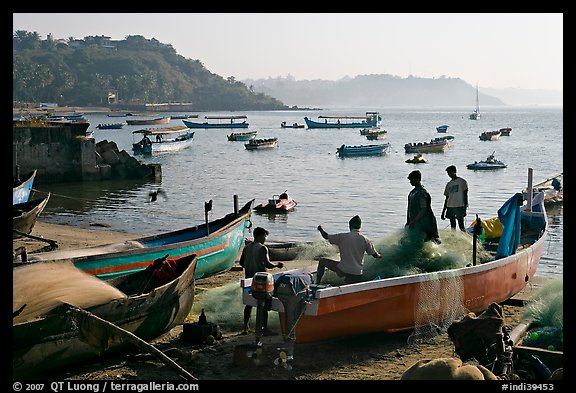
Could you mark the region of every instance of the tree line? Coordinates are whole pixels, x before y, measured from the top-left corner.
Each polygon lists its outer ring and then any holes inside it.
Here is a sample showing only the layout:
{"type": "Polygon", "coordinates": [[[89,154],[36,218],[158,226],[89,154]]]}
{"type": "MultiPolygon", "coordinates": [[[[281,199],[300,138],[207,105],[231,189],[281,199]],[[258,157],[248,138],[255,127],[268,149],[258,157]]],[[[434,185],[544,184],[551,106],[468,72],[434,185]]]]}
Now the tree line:
{"type": "Polygon", "coordinates": [[[13,102],[54,102],[64,106],[108,106],[108,92],[115,92],[118,104],[173,103],[191,103],[194,109],[199,111],[234,110],[277,110],[289,108],[280,101],[264,93],[255,92],[252,86],[247,85],[231,76],[226,79],[207,70],[200,60],[187,59],[177,53],[170,44],[164,44],[155,39],[147,39],[141,35],[128,36],[123,40],[110,41],[106,36],[88,36],[81,39],[53,39],[50,35],[43,41],[37,33],[19,30],[13,33],[13,102]]]}

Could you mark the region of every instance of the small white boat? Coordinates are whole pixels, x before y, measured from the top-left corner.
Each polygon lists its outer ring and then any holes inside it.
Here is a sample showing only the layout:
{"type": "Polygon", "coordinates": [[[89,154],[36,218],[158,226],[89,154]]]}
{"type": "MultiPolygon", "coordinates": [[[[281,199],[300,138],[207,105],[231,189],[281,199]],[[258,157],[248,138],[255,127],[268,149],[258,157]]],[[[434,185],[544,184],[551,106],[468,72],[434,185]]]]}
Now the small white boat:
{"type": "Polygon", "coordinates": [[[507,166],[505,163],[499,160],[495,159],[494,152],[488,156],[486,160],[480,161],[476,161],[473,163],[467,165],[467,169],[480,170],[489,170],[506,168],[507,166]]]}

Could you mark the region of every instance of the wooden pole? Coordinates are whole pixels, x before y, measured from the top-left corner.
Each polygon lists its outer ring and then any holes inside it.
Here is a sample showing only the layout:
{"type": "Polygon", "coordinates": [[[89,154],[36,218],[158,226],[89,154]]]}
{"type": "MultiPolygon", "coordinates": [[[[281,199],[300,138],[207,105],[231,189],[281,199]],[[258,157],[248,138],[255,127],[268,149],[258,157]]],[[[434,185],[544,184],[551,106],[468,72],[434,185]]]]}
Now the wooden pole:
{"type": "Polygon", "coordinates": [[[118,326],[95,315],[85,310],[70,305],[69,310],[74,316],[86,316],[103,328],[108,330],[119,336],[124,340],[133,344],[140,349],[147,352],[160,359],[164,363],[186,379],[193,380],[197,380],[197,378],[192,375],[159,350],[152,345],[141,339],[132,333],[123,329],[118,326]]]}
{"type": "Polygon", "coordinates": [[[527,212],[531,212],[532,207],[533,191],[533,168],[528,168],[528,181],[527,192],[528,190],[527,197],[527,203],[526,210],[527,212]]]}

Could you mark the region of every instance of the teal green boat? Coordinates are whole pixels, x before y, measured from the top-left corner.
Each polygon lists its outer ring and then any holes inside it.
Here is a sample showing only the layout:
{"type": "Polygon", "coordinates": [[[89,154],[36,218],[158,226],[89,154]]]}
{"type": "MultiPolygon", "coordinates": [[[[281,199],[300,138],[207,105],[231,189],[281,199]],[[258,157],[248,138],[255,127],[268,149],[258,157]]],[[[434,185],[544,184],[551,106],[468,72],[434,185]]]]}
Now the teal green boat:
{"type": "Polygon", "coordinates": [[[255,200],[250,200],[239,211],[235,205],[234,212],[216,220],[188,228],[111,244],[80,249],[50,251],[42,253],[30,254],[22,258],[21,254],[12,261],[14,267],[31,263],[58,261],[71,261],[77,268],[105,280],[135,272],[144,269],[156,259],[166,256],[172,258],[195,254],[199,257],[195,274],[197,279],[229,270],[239,257],[245,238],[245,230],[251,226],[252,206],[255,200]]]}

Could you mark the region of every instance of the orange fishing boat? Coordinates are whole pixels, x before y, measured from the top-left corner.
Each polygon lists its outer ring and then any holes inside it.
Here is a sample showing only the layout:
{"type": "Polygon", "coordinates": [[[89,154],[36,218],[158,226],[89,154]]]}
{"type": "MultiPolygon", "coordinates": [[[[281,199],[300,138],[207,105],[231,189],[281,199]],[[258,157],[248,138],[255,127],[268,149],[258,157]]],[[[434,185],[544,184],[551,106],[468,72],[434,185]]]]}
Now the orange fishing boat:
{"type": "MultiPolygon", "coordinates": [[[[446,295],[457,285],[462,294],[458,306],[466,312],[479,312],[485,310],[492,302],[500,303],[510,298],[522,290],[533,277],[537,269],[547,236],[548,222],[543,202],[543,193],[538,194],[529,202],[520,206],[523,200],[522,193],[516,193],[497,211],[504,230],[498,243],[491,243],[497,250],[489,261],[441,271],[386,278],[378,278],[354,284],[330,286],[312,284],[309,288],[304,311],[296,325],[295,334],[297,343],[314,342],[354,335],[377,332],[394,332],[414,329],[423,324],[440,324],[450,318],[449,310],[455,306],[454,300],[446,295]],[[500,217],[500,211],[512,212],[513,219],[500,217]],[[424,307],[427,321],[423,322],[418,314],[424,307]],[[434,292],[424,297],[422,292],[431,288],[434,292]]],[[[250,293],[251,279],[242,279],[241,283],[243,303],[257,307],[257,301],[250,293]]],[[[282,331],[285,335],[285,322],[286,314],[283,301],[273,296],[271,309],[279,313],[282,331]]],[[[281,274],[314,274],[316,269],[314,265],[274,274],[275,281],[281,274]]]]}

